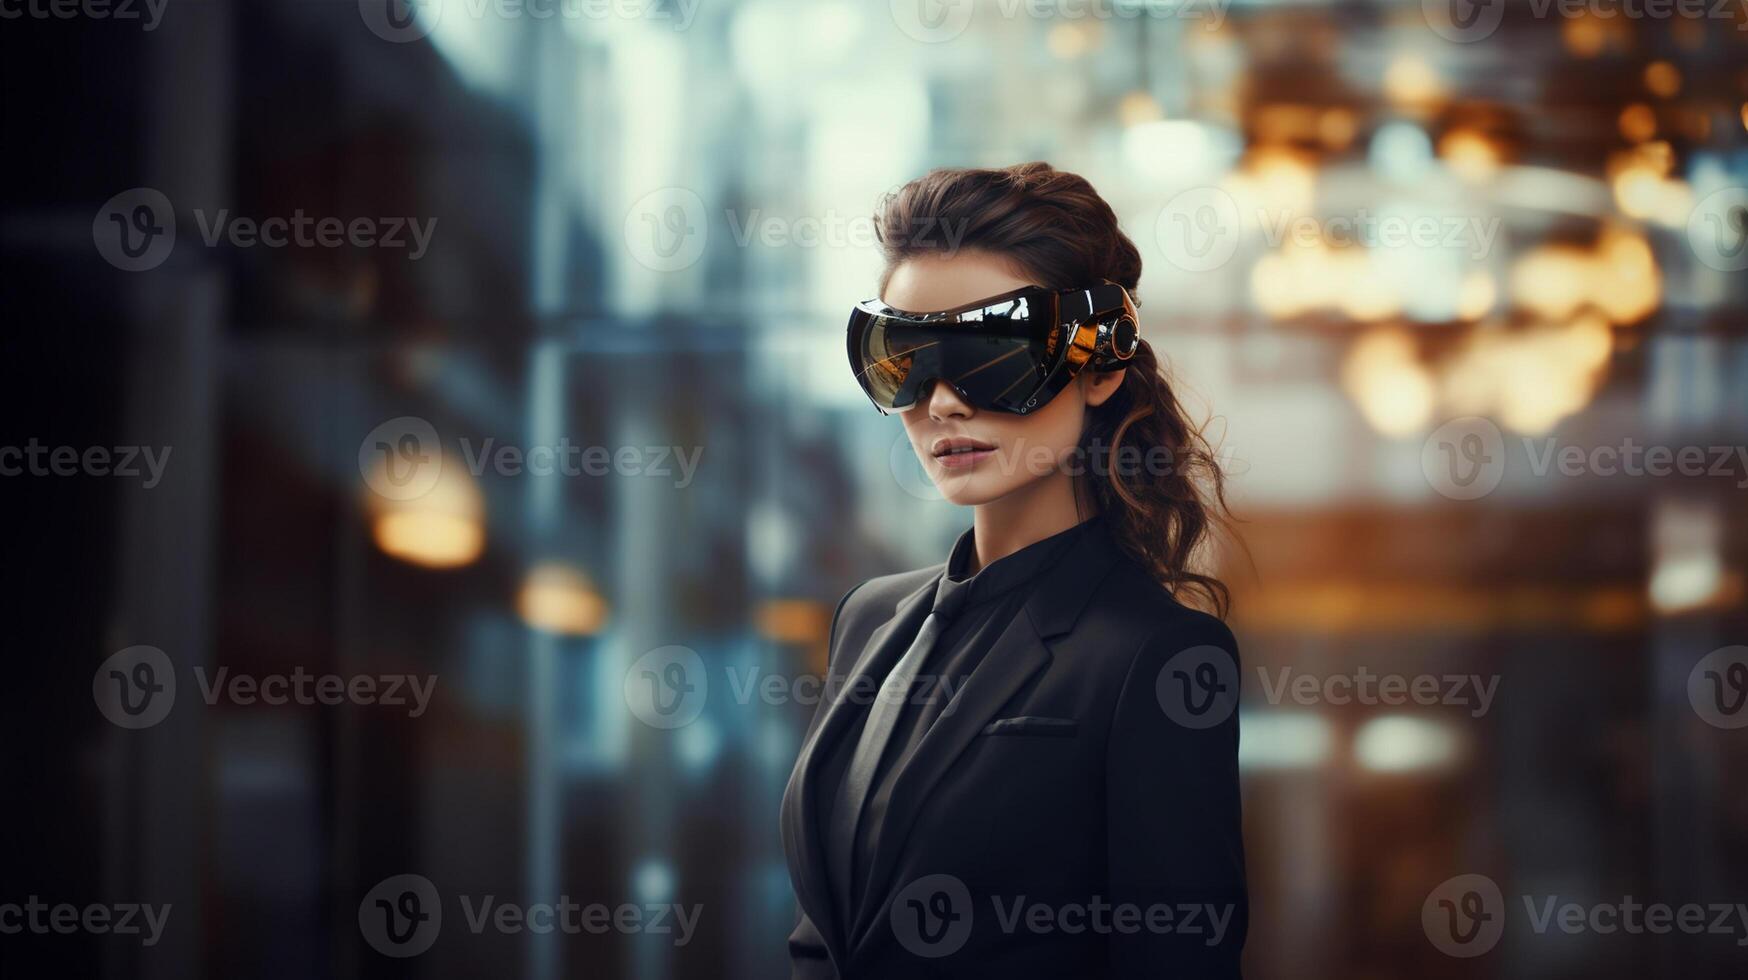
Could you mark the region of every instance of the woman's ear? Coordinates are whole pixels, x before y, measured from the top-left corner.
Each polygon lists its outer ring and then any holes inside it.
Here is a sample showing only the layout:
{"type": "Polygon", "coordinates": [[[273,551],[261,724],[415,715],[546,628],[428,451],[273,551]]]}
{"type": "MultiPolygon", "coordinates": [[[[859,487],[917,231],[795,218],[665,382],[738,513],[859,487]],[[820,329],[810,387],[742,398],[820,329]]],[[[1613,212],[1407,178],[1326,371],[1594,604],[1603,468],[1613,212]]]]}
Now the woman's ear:
{"type": "Polygon", "coordinates": [[[1097,407],[1110,398],[1120,387],[1126,376],[1127,368],[1109,371],[1088,371],[1082,375],[1086,379],[1085,402],[1088,407],[1097,407]]]}

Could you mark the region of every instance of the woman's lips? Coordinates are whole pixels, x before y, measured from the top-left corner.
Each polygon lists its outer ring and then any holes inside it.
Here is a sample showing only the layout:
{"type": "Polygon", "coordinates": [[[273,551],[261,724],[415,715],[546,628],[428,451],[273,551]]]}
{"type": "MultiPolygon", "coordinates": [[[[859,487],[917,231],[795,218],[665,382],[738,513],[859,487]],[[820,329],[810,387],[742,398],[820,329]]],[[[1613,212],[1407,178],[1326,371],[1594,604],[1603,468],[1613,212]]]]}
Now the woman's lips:
{"type": "Polygon", "coordinates": [[[932,446],[932,454],[937,463],[946,469],[972,468],[995,454],[995,448],[989,444],[978,440],[961,437],[939,439],[932,446]]]}

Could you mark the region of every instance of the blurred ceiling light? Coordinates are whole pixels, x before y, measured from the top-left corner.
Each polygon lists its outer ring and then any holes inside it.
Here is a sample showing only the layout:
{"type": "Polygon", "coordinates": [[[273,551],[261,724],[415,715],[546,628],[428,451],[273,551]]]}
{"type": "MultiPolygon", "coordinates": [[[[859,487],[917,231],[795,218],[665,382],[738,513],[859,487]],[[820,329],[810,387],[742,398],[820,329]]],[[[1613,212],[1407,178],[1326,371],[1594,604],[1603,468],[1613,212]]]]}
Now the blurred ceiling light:
{"type": "Polygon", "coordinates": [[[1657,125],[1656,114],[1651,107],[1643,103],[1633,103],[1622,109],[1618,119],[1618,127],[1621,134],[1628,141],[1638,143],[1651,139],[1656,133],[1657,125]]]}
{"type": "Polygon", "coordinates": [[[1648,64],[1644,72],[1644,82],[1649,91],[1662,98],[1670,98],[1679,93],[1682,85],[1682,77],[1680,71],[1671,62],[1660,60],[1648,64]]]}
{"type": "Polygon", "coordinates": [[[1725,574],[1721,562],[1716,554],[1696,554],[1661,560],[1653,567],[1649,583],[1649,594],[1654,607],[1661,613],[1677,613],[1702,608],[1710,604],[1725,588],[1725,574]]]}
{"type": "Polygon", "coordinates": [[[1354,757],[1361,768],[1376,772],[1397,773],[1441,769],[1457,761],[1461,745],[1457,733],[1445,722],[1403,715],[1387,715],[1368,720],[1354,735],[1354,757]]]}
{"type": "Polygon", "coordinates": [[[518,614],[529,626],[549,632],[566,635],[591,635],[599,632],[607,620],[607,604],[585,573],[567,564],[550,562],[534,566],[526,576],[517,597],[518,614]]]}
{"type": "Polygon", "coordinates": [[[1510,293],[1515,304],[1545,319],[1562,320],[1569,316],[1588,298],[1591,284],[1589,255],[1586,251],[1570,245],[1542,245],[1524,253],[1513,264],[1510,275],[1510,293]]]}
{"type": "Polygon", "coordinates": [[[1587,13],[1566,18],[1562,24],[1562,40],[1567,50],[1575,56],[1585,58],[1594,57],[1602,52],[1608,43],[1610,31],[1604,21],[1593,15],[1587,13]]]}
{"type": "Polygon", "coordinates": [[[1157,100],[1148,91],[1136,90],[1125,94],[1118,104],[1118,117],[1121,124],[1127,127],[1163,119],[1164,112],[1157,100]]]}
{"type": "Polygon", "coordinates": [[[1456,314],[1459,319],[1468,320],[1478,320],[1490,313],[1497,299],[1497,290],[1493,276],[1485,270],[1475,269],[1465,275],[1460,286],[1456,314]]]}
{"type": "Polygon", "coordinates": [[[1443,93],[1443,86],[1436,72],[1425,59],[1417,55],[1401,54],[1392,60],[1384,73],[1384,90],[1388,98],[1399,106],[1416,107],[1428,105],[1439,99],[1443,93]]]}
{"type": "Polygon", "coordinates": [[[439,459],[437,480],[427,493],[409,500],[392,500],[367,490],[366,505],[372,515],[372,538],[386,555],[429,568],[452,568],[466,565],[477,559],[484,549],[483,498],[462,460],[445,456],[439,459]]]}
{"type": "Polygon", "coordinates": [[[804,599],[773,599],[765,602],[758,608],[756,616],[757,629],[763,635],[777,642],[804,645],[825,641],[830,625],[830,612],[822,603],[804,599]]]}
{"type": "Polygon", "coordinates": [[[1242,769],[1276,770],[1281,769],[1308,769],[1324,767],[1330,755],[1334,739],[1330,723],[1320,715],[1307,712],[1271,712],[1241,712],[1240,723],[1244,734],[1239,747],[1239,764],[1242,769]]]}
{"type": "Polygon", "coordinates": [[[1383,435],[1402,436],[1420,430],[1430,417],[1434,403],[1434,386],[1429,372],[1420,364],[1414,343],[1403,330],[1389,328],[1372,331],[1358,340],[1347,354],[1342,367],[1343,386],[1371,427],[1383,435]]]}
{"type": "Polygon", "coordinates": [[[1598,307],[1612,322],[1625,325],[1635,323],[1654,313],[1661,301],[1661,277],[1649,244],[1639,233],[1612,226],[1604,230],[1598,242],[1597,258],[1593,276],[1595,284],[1594,299],[1598,307]]]}
{"type": "Polygon", "coordinates": [[[1488,415],[1518,433],[1545,433],[1562,419],[1582,409],[1593,396],[1614,347],[1613,332],[1604,317],[1590,312],[1563,324],[1536,326],[1518,331],[1486,326],[1471,334],[1461,349],[1440,367],[1440,397],[1447,412],[1454,415],[1488,415]]]}
{"type": "Polygon", "coordinates": [[[1745,130],[1748,130],[1748,102],[1744,102],[1740,109],[1740,116],[1742,124],[1745,130]]]}
{"type": "Polygon", "coordinates": [[[1050,28],[1047,37],[1047,46],[1052,55],[1060,59],[1069,60],[1083,56],[1095,47],[1100,39],[1097,25],[1087,21],[1059,21],[1050,28]]]}
{"type": "Polygon", "coordinates": [[[1719,544],[1725,537],[1724,520],[1718,508],[1712,501],[1663,498],[1656,501],[1652,519],[1653,564],[1648,586],[1650,600],[1658,611],[1666,614],[1696,610],[1712,605],[1732,591],[1732,577],[1727,575],[1719,553],[1719,544]]]}
{"type": "MultiPolygon", "coordinates": [[[[1323,111],[1318,118],[1318,137],[1326,148],[1333,151],[1341,151],[1351,145],[1357,133],[1357,122],[1355,114],[1352,110],[1342,107],[1333,107],[1323,111]]],[[[1747,106],[1744,113],[1748,113],[1747,106]]]]}
{"type": "Polygon", "coordinates": [[[1373,264],[1369,253],[1362,249],[1348,249],[1345,256],[1339,253],[1337,268],[1341,274],[1341,286],[1337,293],[1337,307],[1352,319],[1364,322],[1384,320],[1402,312],[1402,301],[1391,282],[1373,264]]]}
{"type": "Polygon", "coordinates": [[[1471,182],[1482,182],[1490,179],[1496,175],[1500,166],[1500,153],[1493,141],[1477,129],[1452,129],[1442,137],[1439,143],[1439,154],[1453,173],[1463,180],[1471,182]]]}
{"type": "Polygon", "coordinates": [[[1253,148],[1246,158],[1242,171],[1227,182],[1240,198],[1249,197],[1256,206],[1250,214],[1261,212],[1271,219],[1303,214],[1310,210],[1315,200],[1317,173],[1314,163],[1308,155],[1284,146],[1268,145],[1253,148]]]}

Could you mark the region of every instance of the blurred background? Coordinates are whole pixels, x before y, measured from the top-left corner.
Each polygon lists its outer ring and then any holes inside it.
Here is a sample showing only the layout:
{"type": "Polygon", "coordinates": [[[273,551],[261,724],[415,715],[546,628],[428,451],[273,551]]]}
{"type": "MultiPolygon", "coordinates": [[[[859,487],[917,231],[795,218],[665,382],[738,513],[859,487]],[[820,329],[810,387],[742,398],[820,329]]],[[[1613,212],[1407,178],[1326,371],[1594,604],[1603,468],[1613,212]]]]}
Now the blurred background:
{"type": "Polygon", "coordinates": [[[880,195],[933,167],[1045,160],[1090,179],[1143,251],[1142,324],[1222,450],[1241,541],[1211,556],[1237,593],[1232,622],[1246,662],[1242,755],[1253,924],[1246,972],[1260,978],[1743,976],[1748,918],[1698,935],[1535,929],[1524,903],[1748,903],[1748,495],[1748,21],[1741,3],[1004,0],[527,0],[141,0],[5,7],[3,254],[8,623],[8,819],[0,902],[171,904],[161,938],[29,930],[0,936],[0,975],[127,977],[783,977],[794,908],[776,823],[838,598],[866,577],[938,562],[971,516],[934,495],[894,420],[870,408],[842,362],[845,309],[876,290],[871,214],[880,195]],[[573,935],[468,927],[457,895],[701,909],[687,943],[649,929],[573,935]],[[389,957],[364,921],[379,882],[419,874],[443,895],[442,932],[422,955],[389,957]],[[1438,890],[1467,874],[1497,886],[1503,935],[1479,948],[1438,937],[1438,890]],[[422,708],[368,695],[262,703],[254,685],[301,675],[429,685],[422,708]],[[1367,674],[1439,679],[1432,703],[1341,696],[1367,674]],[[642,686],[677,664],[692,671],[682,710],[642,686]],[[119,688],[172,677],[174,704],[119,688]],[[1447,677],[1493,687],[1488,701],[1447,694],[1447,677]]]}

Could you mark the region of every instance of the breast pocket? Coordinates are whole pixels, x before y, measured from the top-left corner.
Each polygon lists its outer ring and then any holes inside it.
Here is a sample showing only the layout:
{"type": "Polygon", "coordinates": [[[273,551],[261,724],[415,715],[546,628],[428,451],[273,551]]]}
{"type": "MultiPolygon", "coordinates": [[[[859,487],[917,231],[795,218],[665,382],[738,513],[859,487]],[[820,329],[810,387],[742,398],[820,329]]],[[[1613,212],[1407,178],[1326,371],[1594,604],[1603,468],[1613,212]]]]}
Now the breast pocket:
{"type": "Polygon", "coordinates": [[[1071,737],[1077,734],[1080,725],[1077,719],[1036,716],[1020,716],[994,720],[986,725],[980,733],[985,736],[1026,736],[1071,737]]]}

